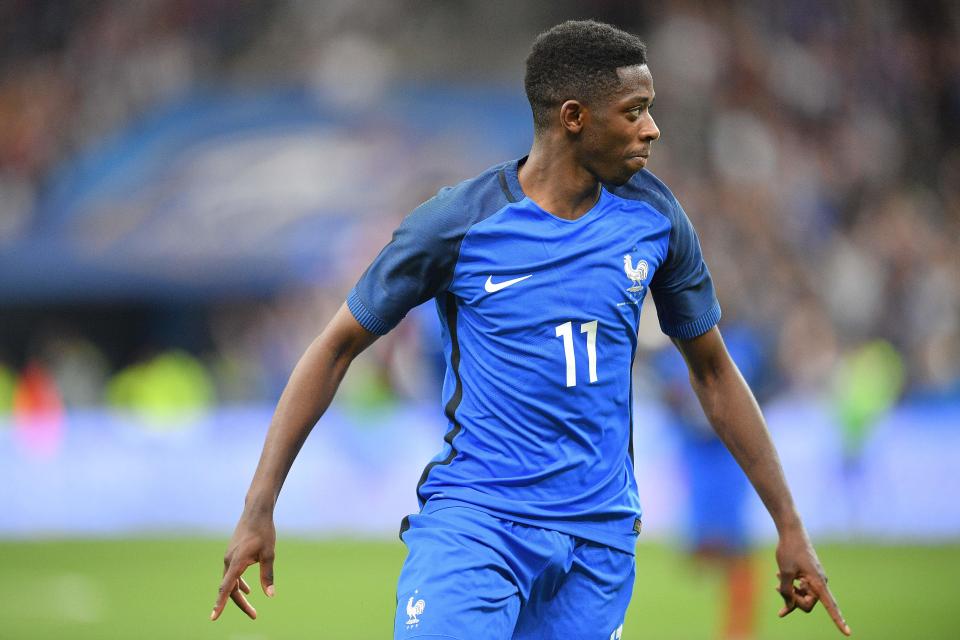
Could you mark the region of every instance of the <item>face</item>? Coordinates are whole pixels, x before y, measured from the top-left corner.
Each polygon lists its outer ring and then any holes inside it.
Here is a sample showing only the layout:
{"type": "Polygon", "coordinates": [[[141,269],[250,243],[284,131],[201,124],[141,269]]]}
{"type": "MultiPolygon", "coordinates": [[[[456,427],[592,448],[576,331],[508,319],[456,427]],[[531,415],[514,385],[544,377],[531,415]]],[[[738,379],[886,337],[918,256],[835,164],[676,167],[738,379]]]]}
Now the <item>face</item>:
{"type": "Polygon", "coordinates": [[[625,183],[638,171],[645,167],[652,150],[652,143],[660,137],[660,132],[650,112],[655,95],[651,73],[646,65],[627,66],[617,69],[621,84],[619,89],[605,100],[598,100],[585,108],[578,155],[582,164],[601,181],[617,185],[625,183]]]}

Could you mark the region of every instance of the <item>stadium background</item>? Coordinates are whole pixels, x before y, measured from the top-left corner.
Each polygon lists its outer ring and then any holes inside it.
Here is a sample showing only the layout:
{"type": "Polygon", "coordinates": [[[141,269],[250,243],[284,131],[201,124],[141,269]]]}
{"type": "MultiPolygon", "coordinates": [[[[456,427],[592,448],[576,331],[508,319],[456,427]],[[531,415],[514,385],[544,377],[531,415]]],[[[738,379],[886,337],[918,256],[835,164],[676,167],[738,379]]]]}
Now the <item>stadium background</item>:
{"type": "MultiPolygon", "coordinates": [[[[954,638],[955,573],[960,563],[960,241],[960,10],[950,2],[415,2],[408,0],[301,2],[10,0],[0,3],[0,413],[0,638],[105,638],[381,638],[389,634],[395,577],[404,552],[394,533],[401,517],[415,508],[414,483],[441,440],[436,319],[426,304],[358,361],[294,467],[278,506],[277,601],[254,598],[262,618],[251,625],[234,610],[213,628],[207,621],[227,537],[239,513],[271,410],[293,365],[404,214],[441,187],[526,151],[532,138],[522,86],[523,59],[535,33],[564,19],[594,16],[645,36],[658,95],[654,114],[663,133],[650,167],[671,186],[696,224],[724,306],[723,330],[746,333],[757,348],[757,389],[800,506],[848,620],[862,638],[954,638]]],[[[681,550],[685,488],[678,441],[667,414],[654,355],[665,346],[649,304],[635,377],[637,472],[646,513],[637,589],[623,637],[707,638],[717,613],[719,583],[692,570],[681,550]]],[[[767,587],[760,628],[764,638],[833,637],[826,615],[776,621],[770,523],[754,498],[747,518],[767,587]]]]}

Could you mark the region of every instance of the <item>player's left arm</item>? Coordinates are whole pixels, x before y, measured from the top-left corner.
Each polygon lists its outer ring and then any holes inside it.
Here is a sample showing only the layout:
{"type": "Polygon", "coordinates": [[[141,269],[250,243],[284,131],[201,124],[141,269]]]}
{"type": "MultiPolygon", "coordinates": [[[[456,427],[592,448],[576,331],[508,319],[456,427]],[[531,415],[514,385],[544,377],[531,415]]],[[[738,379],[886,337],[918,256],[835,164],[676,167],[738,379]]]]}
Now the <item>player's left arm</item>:
{"type": "Polygon", "coordinates": [[[714,327],[702,335],[689,339],[673,339],[688,365],[691,384],[713,428],[735,458],[747,476],[774,520],[779,537],[776,554],[780,583],[778,589],[786,603],[779,613],[781,618],[797,608],[809,612],[821,600],[840,631],[849,636],[851,631],[827,585],[827,579],[803,525],[786,482],[778,456],[755,398],[727,351],[718,328],[714,327]]]}

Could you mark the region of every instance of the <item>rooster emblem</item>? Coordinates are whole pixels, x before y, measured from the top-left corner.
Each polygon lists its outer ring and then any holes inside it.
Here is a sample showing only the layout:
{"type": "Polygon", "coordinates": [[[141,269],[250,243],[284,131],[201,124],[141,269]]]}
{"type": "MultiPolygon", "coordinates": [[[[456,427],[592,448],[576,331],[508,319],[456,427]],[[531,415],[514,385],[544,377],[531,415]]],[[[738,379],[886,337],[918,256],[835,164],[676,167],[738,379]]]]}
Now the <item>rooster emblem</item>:
{"type": "Polygon", "coordinates": [[[634,284],[626,290],[629,292],[638,292],[643,289],[643,285],[642,281],[647,278],[648,272],[648,263],[644,260],[640,260],[635,268],[633,265],[632,258],[628,253],[624,257],[624,270],[627,276],[634,284]]]}
{"type": "Polygon", "coordinates": [[[408,618],[406,625],[411,625],[418,624],[419,622],[418,616],[422,614],[425,608],[425,603],[423,599],[419,599],[414,604],[414,597],[410,597],[406,606],[406,611],[408,618]]]}

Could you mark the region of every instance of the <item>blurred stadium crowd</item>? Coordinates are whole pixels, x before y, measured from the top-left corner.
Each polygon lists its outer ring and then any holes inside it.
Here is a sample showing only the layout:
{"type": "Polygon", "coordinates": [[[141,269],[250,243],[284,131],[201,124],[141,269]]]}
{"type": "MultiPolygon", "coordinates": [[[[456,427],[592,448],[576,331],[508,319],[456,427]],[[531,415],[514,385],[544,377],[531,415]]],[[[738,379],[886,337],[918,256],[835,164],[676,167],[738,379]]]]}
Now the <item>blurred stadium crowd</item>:
{"type": "MultiPolygon", "coordinates": [[[[823,2],[806,0],[710,2],[419,3],[406,0],[286,2],[203,0],[101,1],[0,2],[0,256],[42,233],[47,223],[41,202],[58,172],[91,146],[113,138],[155,109],[201,91],[238,88],[265,92],[283,84],[318,88],[344,111],[386,112],[406,83],[464,85],[522,100],[522,61],[536,32],[566,18],[595,17],[638,32],[647,39],[658,96],[654,114],[663,133],[650,166],[677,194],[700,233],[729,325],[748,328],[768,358],[763,384],[767,392],[835,397],[857,423],[903,397],[937,401],[960,399],[960,25],[959,5],[949,2],[823,2]]],[[[333,278],[307,286],[295,282],[255,296],[213,295],[202,301],[152,300],[149,294],[25,302],[9,294],[0,302],[0,413],[50,411],[103,404],[153,411],[275,401],[297,357],[330,316],[401,216],[442,184],[465,178],[497,159],[489,148],[477,151],[449,131],[444,141],[405,157],[413,176],[391,210],[337,218],[352,230],[335,253],[344,259],[333,278]],[[456,167],[440,175],[432,167],[456,167]]],[[[358,405],[436,397],[436,340],[430,310],[414,314],[391,338],[378,342],[352,375],[343,398],[358,405]]],[[[663,345],[651,323],[641,337],[649,351],[663,345]]],[[[511,148],[522,155],[529,137],[511,148]]]]}

